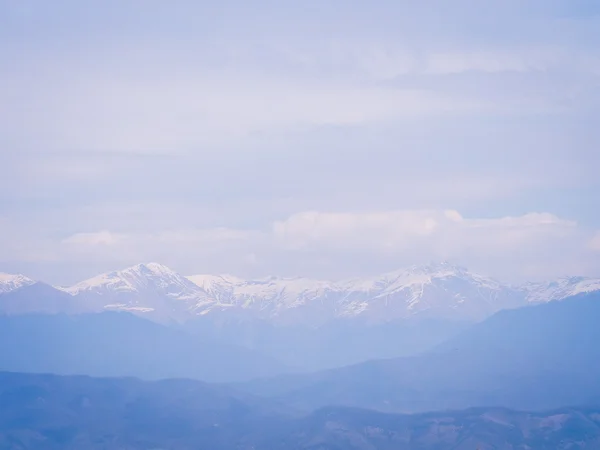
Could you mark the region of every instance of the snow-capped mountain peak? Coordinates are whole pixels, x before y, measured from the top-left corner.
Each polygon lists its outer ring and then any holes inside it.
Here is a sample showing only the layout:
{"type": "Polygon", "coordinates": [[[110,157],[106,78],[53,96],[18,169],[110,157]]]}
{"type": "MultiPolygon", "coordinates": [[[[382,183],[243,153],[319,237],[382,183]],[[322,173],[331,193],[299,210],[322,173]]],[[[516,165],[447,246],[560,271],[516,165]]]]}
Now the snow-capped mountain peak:
{"type": "Polygon", "coordinates": [[[35,284],[35,281],[23,275],[19,274],[12,274],[4,273],[0,272],[0,294],[10,292],[19,289],[23,287],[28,286],[35,284]]]}
{"type": "Polygon", "coordinates": [[[198,313],[203,315],[215,310],[234,309],[259,312],[260,315],[272,316],[280,314],[284,310],[304,304],[322,295],[331,283],[302,278],[280,278],[271,276],[252,280],[247,280],[229,275],[195,275],[187,278],[200,287],[214,303],[206,302],[198,308],[198,313]]]}
{"type": "Polygon", "coordinates": [[[435,280],[442,280],[452,278],[467,280],[483,286],[494,288],[500,288],[500,283],[490,278],[474,273],[463,267],[446,262],[440,263],[433,263],[425,265],[415,265],[407,268],[385,273],[377,276],[356,278],[336,283],[340,288],[348,290],[368,292],[380,290],[384,290],[388,294],[394,291],[408,288],[412,286],[418,286],[431,283],[435,280]]]}
{"type": "Polygon", "coordinates": [[[65,290],[70,293],[76,294],[82,291],[107,290],[117,292],[139,292],[144,291],[150,288],[164,288],[170,285],[178,285],[184,290],[196,290],[197,286],[192,283],[171,269],[163,265],[156,263],[150,263],[146,264],[139,264],[122,270],[105,273],[85,280],[65,290]]]}
{"type": "Polygon", "coordinates": [[[125,270],[133,273],[146,274],[152,274],[158,276],[171,277],[178,274],[168,267],[164,265],[153,262],[144,264],[139,264],[130,268],[125,270]]]}
{"type": "Polygon", "coordinates": [[[527,283],[522,288],[526,295],[527,301],[531,303],[539,303],[562,299],[568,297],[584,293],[596,291],[600,290],[600,279],[596,279],[576,276],[578,277],[564,277],[550,282],[534,283],[527,283]]]}
{"type": "Polygon", "coordinates": [[[504,306],[508,308],[513,307],[521,302],[521,295],[513,295],[509,288],[493,279],[474,273],[463,267],[445,262],[410,267],[366,278],[357,278],[336,283],[337,289],[345,294],[343,315],[348,316],[360,315],[376,321],[406,318],[417,315],[431,317],[446,317],[478,319],[488,316],[504,306]]]}
{"type": "Polygon", "coordinates": [[[189,280],[198,286],[208,291],[219,287],[228,286],[233,286],[243,284],[246,280],[227,274],[215,275],[205,274],[200,275],[194,275],[186,277],[189,280]]]}
{"type": "Polygon", "coordinates": [[[206,301],[206,295],[201,288],[168,267],[157,263],[150,263],[137,265],[118,271],[110,272],[88,279],[64,290],[74,296],[79,296],[96,306],[104,309],[156,314],[159,320],[181,319],[187,312],[197,304],[206,301]]]}

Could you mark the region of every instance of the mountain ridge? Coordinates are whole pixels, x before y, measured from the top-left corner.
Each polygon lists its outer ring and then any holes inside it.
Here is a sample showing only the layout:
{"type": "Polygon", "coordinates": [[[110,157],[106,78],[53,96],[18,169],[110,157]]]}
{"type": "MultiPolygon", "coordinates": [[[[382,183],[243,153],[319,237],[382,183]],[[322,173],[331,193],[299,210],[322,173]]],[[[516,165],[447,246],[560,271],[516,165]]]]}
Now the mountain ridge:
{"type": "Polygon", "coordinates": [[[600,375],[600,349],[595,344],[600,337],[596,321],[600,314],[600,292],[583,294],[558,302],[552,302],[499,312],[482,322],[474,325],[430,350],[408,357],[372,360],[348,366],[306,374],[291,374],[263,380],[255,380],[237,387],[255,395],[269,396],[299,408],[312,410],[329,405],[336,405],[374,409],[382,411],[408,413],[479,406],[495,406],[531,410],[551,409],[566,405],[583,405],[589,400],[600,401],[600,389],[597,380],[600,375]]]}
{"type": "Polygon", "coordinates": [[[35,283],[35,281],[21,274],[11,274],[0,272],[0,294],[7,293],[25,286],[27,286],[35,283]]]}
{"type": "Polygon", "coordinates": [[[77,376],[40,375],[0,372],[0,396],[5,407],[0,417],[0,448],[43,450],[104,450],[114,448],[135,450],[158,449],[187,450],[191,448],[257,450],[433,450],[452,449],[456,450],[529,449],[544,450],[597,449],[600,444],[600,409],[597,404],[581,407],[567,407],[539,412],[530,412],[494,407],[474,408],[406,415],[384,413],[361,409],[330,406],[306,415],[300,415],[285,406],[219,386],[188,380],[143,381],[133,378],[97,378],[77,376]]]}
{"type": "Polygon", "coordinates": [[[29,314],[0,316],[0,370],[36,373],[52,373],[66,375],[82,374],[96,376],[134,376],[144,379],[189,378],[217,382],[248,379],[289,371],[287,367],[270,356],[238,346],[207,339],[198,339],[177,328],[156,323],[130,313],[109,311],[100,313],[71,315],[63,314],[29,314]]]}
{"type": "MultiPolygon", "coordinates": [[[[108,272],[80,282],[72,286],[55,288],[83,301],[87,309],[127,311],[165,322],[180,322],[196,316],[209,316],[225,320],[259,319],[281,324],[310,323],[317,325],[336,319],[359,319],[367,323],[377,323],[417,317],[422,318],[480,321],[500,310],[561,299],[581,293],[600,290],[600,279],[581,277],[567,277],[543,283],[508,284],[470,271],[465,267],[442,262],[391,271],[377,276],[354,278],[335,282],[298,277],[267,277],[256,279],[245,279],[230,275],[198,275],[184,276],[163,265],[156,263],[139,264],[119,271],[108,272]]],[[[3,295],[36,283],[23,275],[0,274],[0,299],[3,295]]]]}

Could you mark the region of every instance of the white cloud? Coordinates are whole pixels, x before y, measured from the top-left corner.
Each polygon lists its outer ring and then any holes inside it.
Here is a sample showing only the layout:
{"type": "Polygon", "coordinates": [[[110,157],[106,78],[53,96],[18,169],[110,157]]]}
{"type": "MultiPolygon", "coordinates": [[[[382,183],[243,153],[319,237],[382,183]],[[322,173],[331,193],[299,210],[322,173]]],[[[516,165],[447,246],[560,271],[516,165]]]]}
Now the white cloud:
{"type": "Polygon", "coordinates": [[[547,213],[531,213],[519,216],[490,218],[468,218],[454,210],[404,210],[373,213],[322,213],[316,212],[300,213],[274,224],[273,231],[276,243],[293,254],[306,256],[305,260],[325,258],[329,265],[358,274],[412,264],[438,260],[453,260],[479,271],[510,280],[545,279],[569,274],[600,275],[597,271],[598,260],[586,248],[590,233],[575,222],[547,213]]]}
{"type": "Polygon", "coordinates": [[[312,211],[294,214],[284,220],[274,222],[270,229],[175,229],[150,233],[79,233],[65,239],[55,250],[55,254],[72,263],[91,259],[109,264],[114,268],[142,261],[159,260],[187,273],[204,272],[226,272],[244,275],[300,275],[337,278],[392,269],[410,264],[449,259],[505,279],[546,278],[573,273],[593,274],[593,266],[586,245],[590,238],[588,233],[574,222],[546,213],[533,213],[512,217],[488,218],[467,218],[454,210],[404,210],[361,213],[332,213],[312,211]]]}
{"type": "MultiPolygon", "coordinates": [[[[160,232],[128,233],[113,233],[106,231],[83,233],[77,233],[62,240],[61,244],[66,246],[67,250],[75,248],[89,250],[93,247],[115,247],[118,243],[118,247],[135,251],[142,253],[146,250],[151,251],[166,246],[170,248],[175,252],[180,250],[179,246],[201,246],[202,251],[212,244],[221,245],[228,242],[248,241],[258,232],[221,228],[213,229],[190,229],[168,230],[160,232]]],[[[113,252],[115,248],[111,248],[109,252],[113,252]]]]}
{"type": "Polygon", "coordinates": [[[241,230],[221,228],[211,229],[173,229],[155,232],[123,233],[113,233],[106,231],[83,233],[77,233],[64,239],[57,245],[53,245],[53,254],[56,261],[75,263],[92,261],[96,263],[101,262],[112,269],[135,263],[154,260],[176,266],[194,261],[210,265],[214,258],[216,266],[220,266],[230,258],[238,259],[244,264],[252,260],[251,250],[256,247],[264,247],[264,239],[261,232],[250,230],[241,230]]]}
{"type": "Polygon", "coordinates": [[[296,249],[308,249],[312,247],[317,247],[325,249],[368,249],[373,251],[386,250],[401,250],[411,243],[415,238],[429,236],[435,233],[442,215],[432,211],[398,211],[392,212],[368,213],[364,214],[348,213],[332,213],[306,212],[295,214],[284,221],[276,222],[273,226],[273,233],[276,240],[283,248],[296,249]]]}
{"type": "Polygon", "coordinates": [[[296,214],[286,220],[275,223],[273,229],[275,239],[285,248],[301,250],[306,249],[359,250],[398,252],[410,250],[428,254],[432,257],[459,257],[464,250],[475,248],[482,253],[492,252],[496,254],[511,252],[524,246],[530,248],[541,243],[552,245],[551,240],[570,236],[578,232],[576,223],[545,213],[532,213],[517,217],[506,217],[490,219],[465,219],[458,211],[410,210],[372,213],[330,213],[308,212],[296,214]]]}

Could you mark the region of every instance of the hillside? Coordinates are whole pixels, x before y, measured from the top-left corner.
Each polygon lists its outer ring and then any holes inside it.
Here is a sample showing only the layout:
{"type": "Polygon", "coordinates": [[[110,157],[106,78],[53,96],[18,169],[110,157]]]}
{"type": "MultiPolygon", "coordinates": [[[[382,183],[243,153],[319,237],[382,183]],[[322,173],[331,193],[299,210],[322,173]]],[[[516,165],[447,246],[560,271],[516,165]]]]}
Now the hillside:
{"type": "Polygon", "coordinates": [[[272,375],[286,370],[285,366],[270,358],[244,348],[200,339],[174,329],[154,323],[124,312],[105,312],[107,313],[69,316],[63,314],[49,315],[34,315],[0,316],[0,370],[105,376],[135,376],[147,379],[179,377],[194,378],[209,381],[222,381],[247,380],[257,376],[272,375]]]}
{"type": "Polygon", "coordinates": [[[596,449],[600,443],[600,408],[567,408],[541,413],[526,413],[497,408],[485,408],[411,415],[391,415],[356,409],[326,408],[303,417],[286,411],[276,404],[222,388],[194,381],[176,380],[145,382],[134,379],[115,379],[0,373],[0,448],[36,450],[86,450],[119,449],[137,450],[156,449],[183,450],[204,448],[214,450],[442,450],[453,449],[460,450],[483,449],[528,450],[596,449]]]}
{"type": "Polygon", "coordinates": [[[451,408],[456,409],[474,406],[504,406],[513,408],[542,410],[567,405],[579,405],[600,398],[600,348],[597,344],[600,338],[597,320],[600,315],[600,293],[576,296],[568,300],[501,312],[467,330],[433,350],[414,357],[370,361],[352,366],[306,375],[286,375],[273,379],[254,381],[240,387],[257,394],[273,396],[294,406],[310,410],[329,405],[340,405],[378,409],[383,411],[412,412],[451,408]]]}

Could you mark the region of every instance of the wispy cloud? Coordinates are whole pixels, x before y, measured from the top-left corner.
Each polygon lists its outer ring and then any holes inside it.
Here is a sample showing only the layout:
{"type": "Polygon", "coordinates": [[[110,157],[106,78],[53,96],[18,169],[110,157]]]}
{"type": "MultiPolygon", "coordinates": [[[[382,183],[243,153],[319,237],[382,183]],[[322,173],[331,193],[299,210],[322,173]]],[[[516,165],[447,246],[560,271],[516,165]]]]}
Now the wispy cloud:
{"type": "Polygon", "coordinates": [[[595,123],[600,110],[600,7],[596,1],[577,0],[400,2],[383,0],[363,4],[342,2],[207,2],[149,3],[109,0],[93,7],[73,2],[0,2],[0,50],[6,57],[0,64],[0,224],[3,265],[68,275],[69,261],[77,261],[78,270],[91,271],[101,264],[151,257],[176,266],[213,271],[303,272],[306,266],[332,274],[370,271],[415,259],[454,256],[486,267],[486,258],[495,258],[488,268],[511,277],[527,273],[538,275],[591,270],[591,230],[600,228],[600,217],[591,204],[599,196],[600,133],[595,123]]]}
{"type": "MultiPolygon", "coordinates": [[[[211,271],[236,272],[241,275],[301,275],[336,278],[391,269],[410,264],[449,259],[510,280],[529,278],[543,278],[577,273],[592,274],[599,258],[590,252],[589,244],[594,232],[570,220],[566,220],[547,213],[533,213],[512,217],[486,218],[468,218],[454,210],[404,210],[366,213],[331,213],[312,211],[298,213],[261,228],[172,228],[157,232],[80,232],[55,241],[38,242],[34,247],[48,250],[57,263],[94,261],[107,269],[123,266],[141,261],[160,260],[188,273],[211,271]]],[[[13,258],[31,258],[28,252],[14,252],[13,258]]]]}

